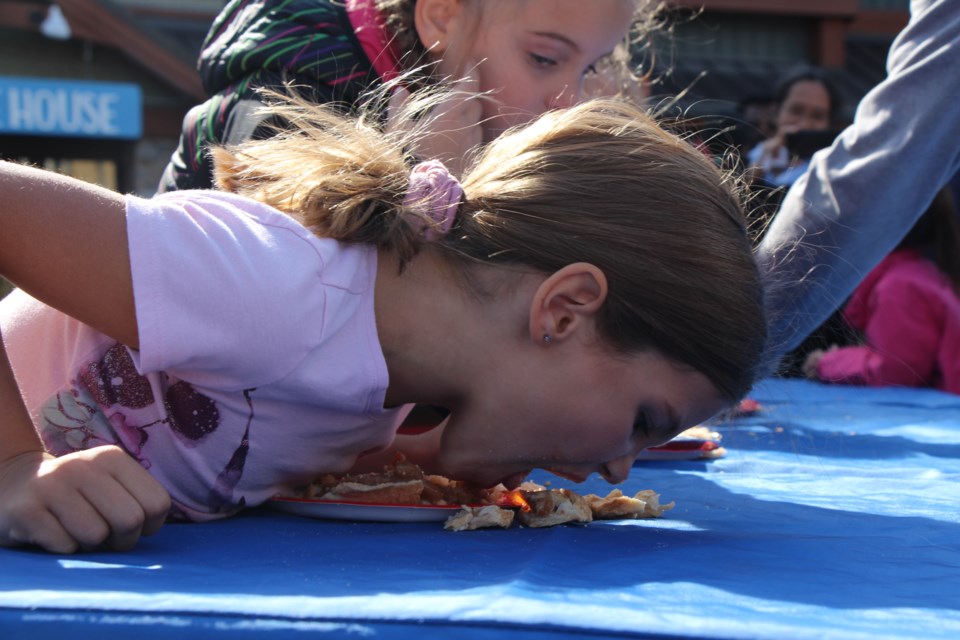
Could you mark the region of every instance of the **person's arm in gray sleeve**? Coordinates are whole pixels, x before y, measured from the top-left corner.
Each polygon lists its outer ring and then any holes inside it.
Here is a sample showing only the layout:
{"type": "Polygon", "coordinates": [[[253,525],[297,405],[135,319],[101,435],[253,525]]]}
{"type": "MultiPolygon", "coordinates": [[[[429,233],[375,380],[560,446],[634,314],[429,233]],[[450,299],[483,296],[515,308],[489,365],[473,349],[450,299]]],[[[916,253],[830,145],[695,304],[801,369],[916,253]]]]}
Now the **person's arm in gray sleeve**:
{"type": "Polygon", "coordinates": [[[768,354],[771,367],[785,353],[796,346],[840,306],[864,276],[902,239],[958,168],[960,157],[960,26],[960,0],[912,0],[910,23],[892,44],[887,65],[887,78],[865,96],[857,109],[854,120],[831,147],[815,155],[807,172],[791,187],[758,248],[758,260],[765,273],[770,327],[768,354]]]}

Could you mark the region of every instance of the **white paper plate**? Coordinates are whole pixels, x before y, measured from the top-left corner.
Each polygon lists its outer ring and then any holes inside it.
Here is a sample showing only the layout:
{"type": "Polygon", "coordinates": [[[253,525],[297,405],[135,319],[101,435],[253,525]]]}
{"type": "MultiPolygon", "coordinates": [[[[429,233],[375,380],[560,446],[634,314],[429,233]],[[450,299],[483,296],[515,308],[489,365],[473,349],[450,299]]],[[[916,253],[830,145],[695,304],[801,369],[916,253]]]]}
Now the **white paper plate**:
{"type": "Polygon", "coordinates": [[[353,502],[343,502],[290,498],[273,498],[266,505],[278,510],[302,516],[325,519],[374,522],[430,522],[443,521],[461,509],[459,505],[390,505],[353,502]]]}

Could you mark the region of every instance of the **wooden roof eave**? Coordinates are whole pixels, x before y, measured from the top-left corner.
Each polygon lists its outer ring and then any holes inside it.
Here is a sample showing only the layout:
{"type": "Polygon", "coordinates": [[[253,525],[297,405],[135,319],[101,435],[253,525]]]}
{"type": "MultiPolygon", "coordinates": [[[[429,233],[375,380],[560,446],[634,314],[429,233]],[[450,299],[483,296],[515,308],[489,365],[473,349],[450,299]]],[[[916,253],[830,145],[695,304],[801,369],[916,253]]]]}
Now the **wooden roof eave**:
{"type": "MultiPolygon", "coordinates": [[[[181,57],[168,50],[165,45],[132,21],[116,7],[98,0],[57,0],[71,29],[71,38],[85,40],[117,49],[171,86],[198,102],[206,98],[196,67],[181,57]]],[[[0,26],[40,32],[35,15],[46,15],[50,3],[18,0],[0,0],[0,26]]]]}

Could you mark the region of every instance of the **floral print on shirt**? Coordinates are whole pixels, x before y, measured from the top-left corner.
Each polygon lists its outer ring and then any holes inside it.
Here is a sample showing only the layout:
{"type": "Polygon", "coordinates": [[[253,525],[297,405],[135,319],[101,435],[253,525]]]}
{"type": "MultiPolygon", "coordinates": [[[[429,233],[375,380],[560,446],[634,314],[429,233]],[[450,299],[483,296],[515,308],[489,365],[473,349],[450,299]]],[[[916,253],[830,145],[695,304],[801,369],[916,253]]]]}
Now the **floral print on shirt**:
{"type": "MultiPolygon", "coordinates": [[[[57,456],[108,444],[118,445],[149,470],[153,463],[145,451],[152,430],[168,428],[188,447],[198,446],[221,425],[221,415],[216,403],[186,382],[161,373],[158,392],[162,393],[163,410],[158,410],[155,389],[149,378],[138,373],[128,350],[120,344],[114,344],[98,359],[82,367],[70,386],[57,392],[40,410],[41,435],[49,452],[57,456]]],[[[241,442],[211,488],[207,503],[208,513],[225,513],[237,511],[244,506],[246,500],[233,494],[243,474],[249,443],[249,421],[241,442]]],[[[252,401],[247,393],[251,419],[253,415],[252,401]]],[[[185,512],[181,509],[174,508],[172,515],[185,512]]]]}

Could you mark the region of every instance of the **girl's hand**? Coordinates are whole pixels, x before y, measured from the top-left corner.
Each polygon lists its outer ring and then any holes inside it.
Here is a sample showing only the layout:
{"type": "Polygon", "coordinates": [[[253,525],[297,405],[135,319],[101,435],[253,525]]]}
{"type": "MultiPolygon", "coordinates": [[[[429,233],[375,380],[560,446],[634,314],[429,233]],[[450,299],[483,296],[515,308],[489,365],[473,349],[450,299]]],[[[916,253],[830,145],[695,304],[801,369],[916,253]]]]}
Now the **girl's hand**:
{"type": "Polygon", "coordinates": [[[469,151],[483,143],[481,94],[479,96],[479,81],[476,74],[476,67],[472,67],[467,76],[449,87],[442,101],[434,103],[425,115],[419,115],[424,106],[416,104],[421,100],[418,96],[401,87],[395,91],[388,105],[388,131],[405,130],[415,132],[416,146],[412,151],[423,160],[439,159],[455,177],[461,177],[466,164],[465,159],[469,151]]]}
{"type": "Polygon", "coordinates": [[[784,133],[777,133],[776,135],[764,141],[761,147],[761,153],[758,165],[769,171],[779,172],[787,168],[789,162],[789,158],[786,154],[786,138],[784,133]]]}
{"type": "Polygon", "coordinates": [[[104,547],[116,550],[126,550],[133,547],[141,535],[152,535],[163,523],[170,506],[169,494],[140,464],[117,446],[107,445],[57,458],[43,452],[31,451],[0,462],[0,546],[36,545],[54,553],[70,553],[104,547]]]}
{"type": "Polygon", "coordinates": [[[817,380],[819,377],[817,372],[819,363],[826,353],[838,349],[838,345],[831,345],[827,350],[819,349],[815,349],[808,354],[802,367],[802,371],[807,378],[817,380]]]}
{"type": "Polygon", "coordinates": [[[818,378],[817,371],[817,367],[824,354],[824,350],[820,349],[816,349],[808,354],[802,367],[802,371],[805,377],[816,380],[818,378]]]}

